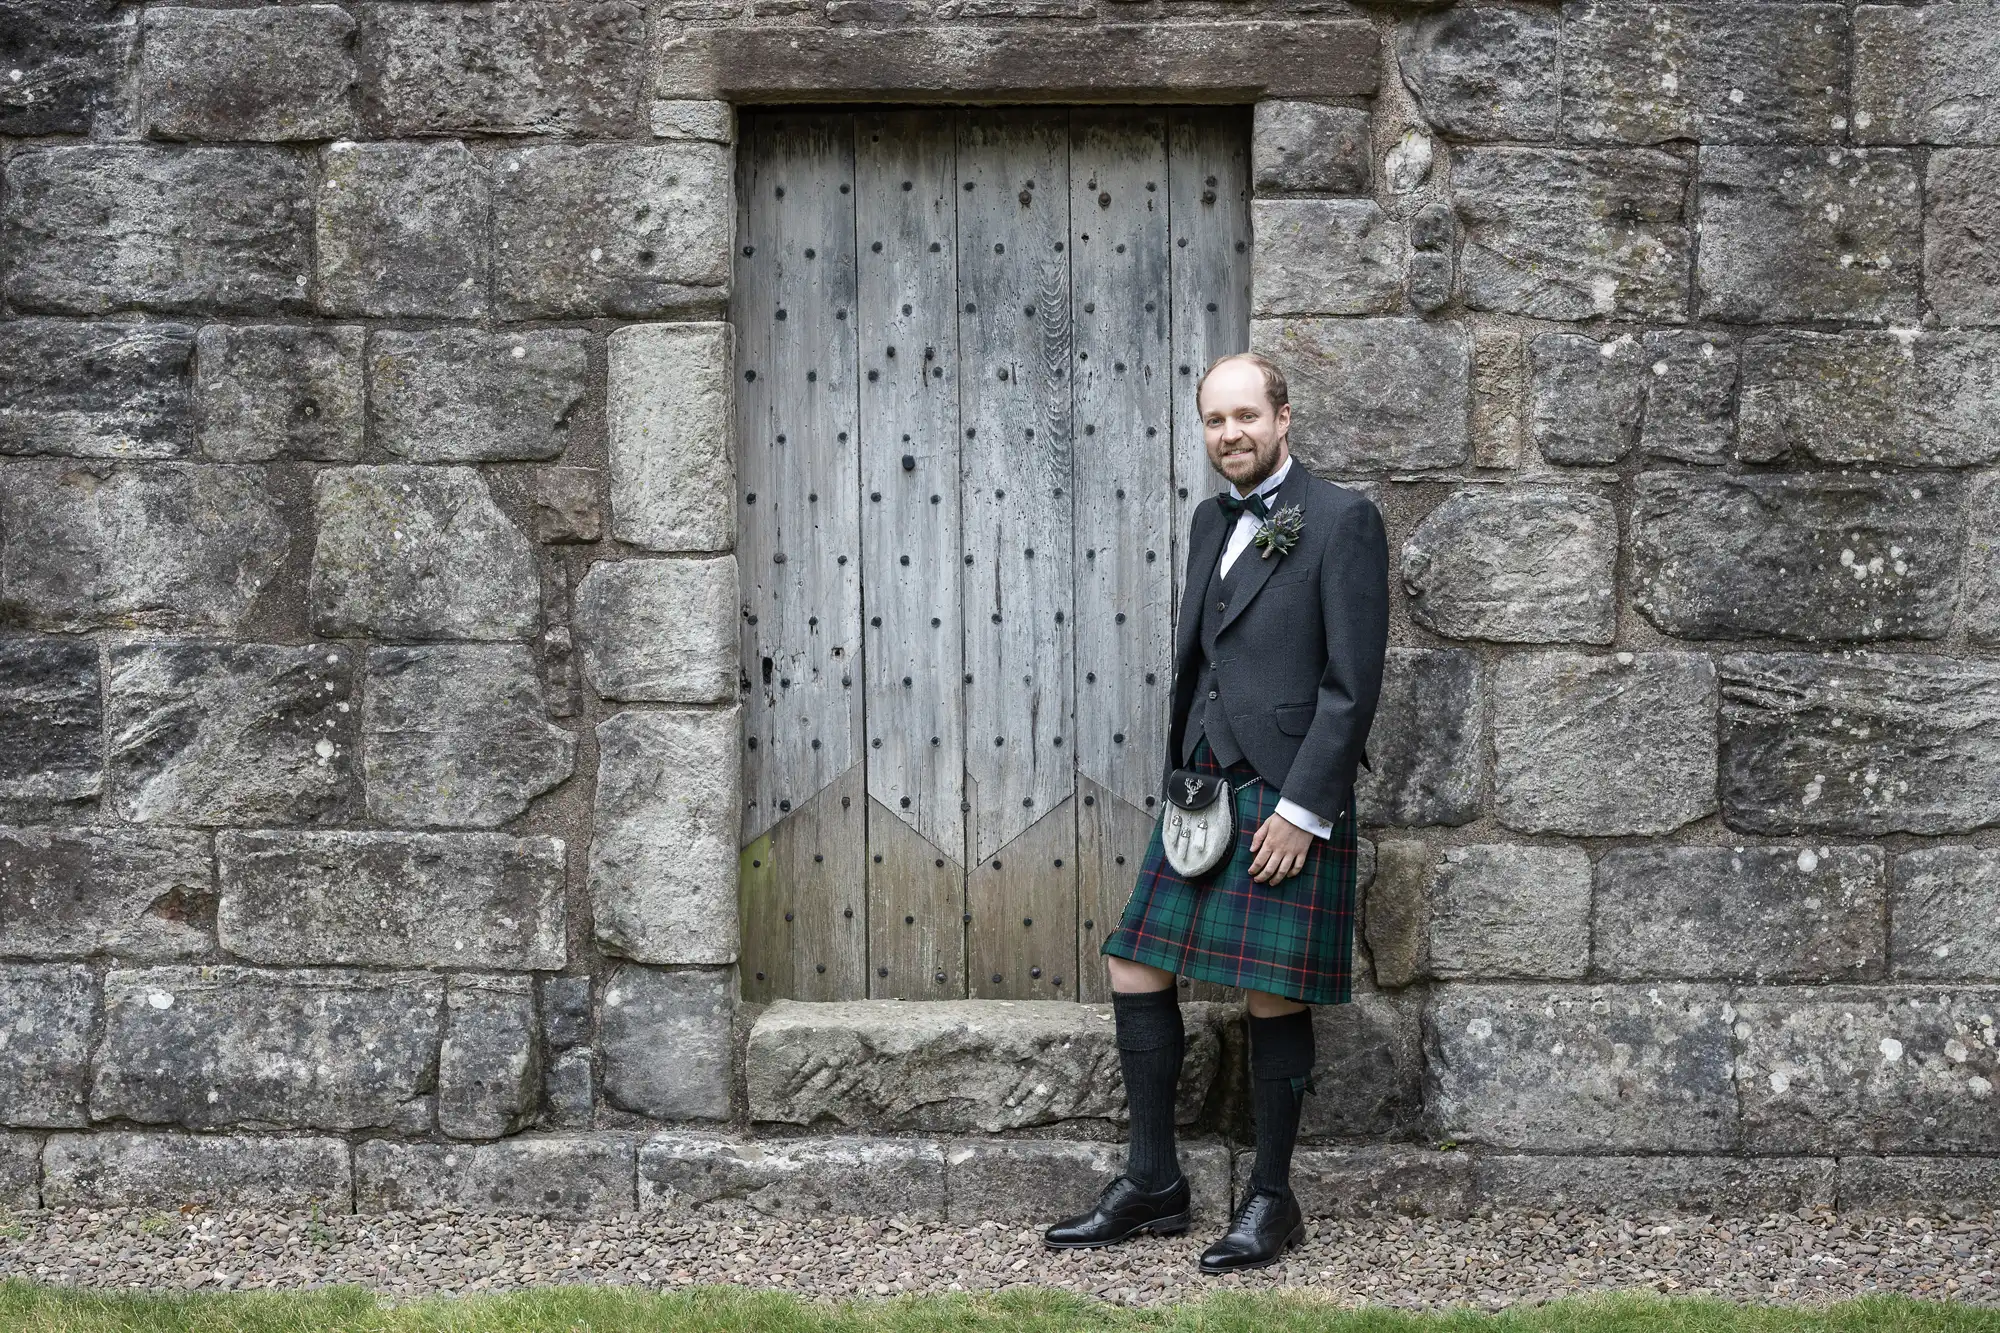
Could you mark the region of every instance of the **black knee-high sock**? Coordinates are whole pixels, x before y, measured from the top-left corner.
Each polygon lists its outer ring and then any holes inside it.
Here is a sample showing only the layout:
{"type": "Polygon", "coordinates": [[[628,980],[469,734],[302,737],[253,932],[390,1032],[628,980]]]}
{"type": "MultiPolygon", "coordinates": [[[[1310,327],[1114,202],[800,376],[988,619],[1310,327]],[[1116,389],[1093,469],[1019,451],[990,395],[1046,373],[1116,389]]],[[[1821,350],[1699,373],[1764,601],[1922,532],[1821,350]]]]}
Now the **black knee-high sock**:
{"type": "Polygon", "coordinates": [[[1256,1140],[1256,1153],[1250,1186],[1283,1196],[1290,1193],[1289,1170],[1299,1122],[1301,1104],[1316,1057],[1310,1007],[1288,1014],[1270,1018],[1248,1017],[1256,1140]]]}
{"type": "Polygon", "coordinates": [[[1175,1097],[1184,1051],[1184,1026],[1177,993],[1171,986],[1161,991],[1113,994],[1117,1043],[1128,1100],[1130,1123],[1126,1174],[1150,1193],[1172,1186],[1181,1176],[1175,1145],[1175,1097]]]}

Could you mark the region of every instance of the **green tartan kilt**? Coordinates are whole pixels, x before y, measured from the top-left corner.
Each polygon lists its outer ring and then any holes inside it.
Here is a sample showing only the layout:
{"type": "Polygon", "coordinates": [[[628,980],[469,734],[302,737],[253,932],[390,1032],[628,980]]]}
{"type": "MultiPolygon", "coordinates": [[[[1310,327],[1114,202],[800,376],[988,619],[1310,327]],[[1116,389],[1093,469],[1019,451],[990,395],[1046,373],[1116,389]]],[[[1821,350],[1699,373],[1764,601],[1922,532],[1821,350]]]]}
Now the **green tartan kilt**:
{"type": "Polygon", "coordinates": [[[1356,911],[1357,854],[1353,801],[1336,817],[1330,838],[1314,838],[1303,869],[1276,885],[1259,884],[1249,877],[1254,832],[1275,810],[1281,794],[1244,763],[1226,770],[1217,764],[1205,736],[1198,741],[1190,768],[1230,778],[1235,802],[1238,841],[1232,857],[1193,883],[1180,877],[1165,857],[1160,822],[1156,821],[1136,883],[1119,925],[1104,938],[1100,951],[1188,977],[1266,992],[1309,1004],[1340,1004],[1351,1000],[1352,943],[1356,911]]]}

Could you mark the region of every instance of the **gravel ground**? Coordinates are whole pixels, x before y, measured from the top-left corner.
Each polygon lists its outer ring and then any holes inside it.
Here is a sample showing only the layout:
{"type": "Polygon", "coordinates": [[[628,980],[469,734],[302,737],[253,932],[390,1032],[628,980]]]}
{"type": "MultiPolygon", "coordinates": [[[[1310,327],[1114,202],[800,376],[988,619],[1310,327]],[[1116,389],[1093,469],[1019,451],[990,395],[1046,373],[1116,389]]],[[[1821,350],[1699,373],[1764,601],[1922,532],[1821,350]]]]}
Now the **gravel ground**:
{"type": "Polygon", "coordinates": [[[1768,1302],[1822,1302],[1879,1290],[2000,1305],[1992,1213],[1973,1220],[1862,1217],[1821,1212],[1742,1219],[1576,1213],[1504,1213],[1458,1221],[1419,1219],[1309,1223],[1309,1238],[1284,1263],[1258,1273],[1206,1279],[1194,1267],[1210,1229],[1083,1252],[1046,1252],[1035,1229],[992,1223],[966,1225],[827,1219],[789,1221],[736,1214],[654,1214],[578,1222],[446,1213],[311,1218],[245,1211],[157,1212],[109,1209],[19,1213],[0,1232],[0,1275],[91,1288],[247,1290],[355,1283],[398,1298],[573,1283],[630,1285],[656,1289],[725,1282],[831,1298],[1048,1286],[1140,1306],[1184,1300],[1224,1287],[1304,1289],[1345,1305],[1498,1307],[1592,1290],[1645,1289],[1768,1302]]]}

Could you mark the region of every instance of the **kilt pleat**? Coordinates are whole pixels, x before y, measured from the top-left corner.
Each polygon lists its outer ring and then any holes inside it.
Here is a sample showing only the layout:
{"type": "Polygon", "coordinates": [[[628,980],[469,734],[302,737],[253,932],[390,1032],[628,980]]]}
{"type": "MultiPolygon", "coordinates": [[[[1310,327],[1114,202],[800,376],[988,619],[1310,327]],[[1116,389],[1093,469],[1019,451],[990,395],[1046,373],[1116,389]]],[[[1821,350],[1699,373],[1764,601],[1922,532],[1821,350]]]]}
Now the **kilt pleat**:
{"type": "Polygon", "coordinates": [[[1269,993],[1312,1004],[1340,1004],[1351,1000],[1353,934],[1356,914],[1357,853],[1353,802],[1335,818],[1330,838],[1313,840],[1302,870],[1277,885],[1258,884],[1249,877],[1255,830],[1275,812],[1280,793],[1245,764],[1222,769],[1202,736],[1188,766],[1203,773],[1225,775],[1232,783],[1237,819],[1237,844],[1230,858],[1195,882],[1181,878],[1165,857],[1160,821],[1156,821],[1134,888],[1118,926],[1106,935],[1099,952],[1155,966],[1179,975],[1269,993]]]}

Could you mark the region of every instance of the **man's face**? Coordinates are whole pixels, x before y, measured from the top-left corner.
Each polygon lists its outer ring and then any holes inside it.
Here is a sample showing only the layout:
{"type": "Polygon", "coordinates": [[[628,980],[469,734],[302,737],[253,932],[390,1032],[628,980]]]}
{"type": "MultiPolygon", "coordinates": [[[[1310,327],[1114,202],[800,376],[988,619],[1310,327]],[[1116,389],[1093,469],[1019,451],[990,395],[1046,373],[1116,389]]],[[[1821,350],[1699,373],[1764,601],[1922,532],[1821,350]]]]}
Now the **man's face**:
{"type": "Polygon", "coordinates": [[[1203,422],[1206,452],[1214,469],[1240,491],[1246,494],[1280,467],[1288,455],[1289,405],[1273,410],[1267,396],[1261,371],[1252,363],[1231,360],[1213,368],[1202,385],[1199,404],[1203,422]]]}

